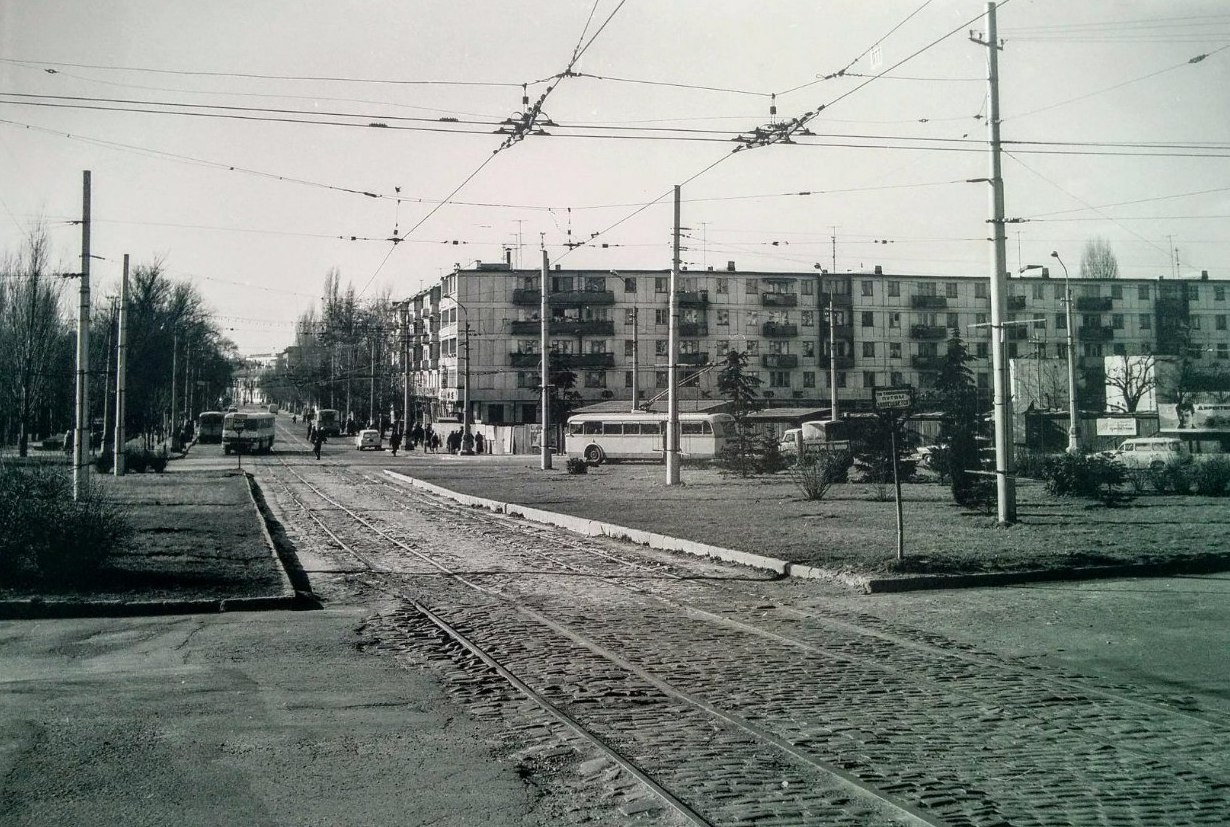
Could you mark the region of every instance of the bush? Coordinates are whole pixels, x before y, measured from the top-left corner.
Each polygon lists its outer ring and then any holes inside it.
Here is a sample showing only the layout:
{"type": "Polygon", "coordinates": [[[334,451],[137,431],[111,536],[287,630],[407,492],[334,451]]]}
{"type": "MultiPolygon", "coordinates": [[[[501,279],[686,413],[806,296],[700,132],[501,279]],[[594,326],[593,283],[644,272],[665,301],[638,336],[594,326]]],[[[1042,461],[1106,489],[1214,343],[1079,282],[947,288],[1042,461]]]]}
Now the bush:
{"type": "Polygon", "coordinates": [[[1217,497],[1225,495],[1230,478],[1230,459],[1222,457],[1213,457],[1206,461],[1194,463],[1190,468],[1190,477],[1198,494],[1217,497]]]}
{"type": "Polygon", "coordinates": [[[1073,455],[1065,454],[1053,457],[1045,463],[1044,474],[1046,489],[1052,496],[1075,496],[1101,500],[1107,505],[1114,505],[1129,499],[1130,495],[1118,489],[1126,480],[1125,470],[1122,464],[1101,455],[1073,455]]]}
{"type": "Polygon", "coordinates": [[[0,580],[6,584],[16,581],[40,581],[54,585],[68,585],[93,577],[108,554],[130,536],[132,530],[124,510],[109,500],[96,488],[79,501],[73,501],[71,476],[61,468],[34,467],[0,467],[0,580]]]}
{"type": "Polygon", "coordinates": [[[805,499],[815,501],[822,500],[834,483],[846,481],[851,458],[848,452],[838,451],[821,451],[804,454],[794,465],[787,468],[792,481],[802,490],[805,499]]]}
{"type": "Polygon", "coordinates": [[[1045,480],[1047,463],[1061,455],[1027,450],[1023,450],[1016,455],[1015,460],[1016,473],[1018,477],[1025,477],[1038,480],[1045,480]]]}
{"type": "Polygon", "coordinates": [[[111,451],[103,450],[97,456],[94,461],[94,465],[99,474],[107,474],[111,472],[114,462],[114,456],[111,451]]]}
{"type": "Polygon", "coordinates": [[[1190,462],[1175,461],[1166,463],[1162,468],[1150,469],[1151,482],[1158,493],[1173,493],[1183,495],[1191,494],[1193,487],[1193,470],[1190,462]]]}
{"type": "Polygon", "coordinates": [[[127,472],[138,473],[144,473],[148,467],[150,454],[143,450],[138,451],[126,451],[125,456],[125,467],[127,472]]]}
{"type": "Polygon", "coordinates": [[[163,473],[168,463],[168,455],[164,452],[160,452],[155,454],[151,454],[148,458],[148,467],[156,473],[163,473]]]}
{"type": "Polygon", "coordinates": [[[566,470],[568,474],[587,474],[589,466],[585,459],[578,457],[569,457],[566,462],[566,470]]]}
{"type": "Polygon", "coordinates": [[[744,477],[776,473],[786,468],[789,464],[779,451],[777,440],[769,435],[749,434],[737,437],[726,444],[716,457],[716,464],[722,471],[744,477]]]}

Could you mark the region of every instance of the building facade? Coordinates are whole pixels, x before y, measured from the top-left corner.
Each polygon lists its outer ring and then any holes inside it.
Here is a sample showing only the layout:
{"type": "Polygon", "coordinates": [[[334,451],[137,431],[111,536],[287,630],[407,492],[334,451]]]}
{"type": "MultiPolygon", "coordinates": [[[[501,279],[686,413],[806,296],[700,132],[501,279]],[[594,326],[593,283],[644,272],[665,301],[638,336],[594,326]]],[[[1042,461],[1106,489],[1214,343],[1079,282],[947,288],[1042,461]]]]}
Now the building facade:
{"type": "MultiPolygon", "coordinates": [[[[868,409],[876,386],[911,385],[924,390],[935,383],[952,330],[959,330],[971,354],[974,378],[989,400],[991,391],[989,279],[982,277],[948,277],[885,273],[773,272],[741,272],[730,262],[725,270],[682,271],[679,278],[679,363],[683,397],[717,398],[715,366],[732,350],[746,352],[769,405],[829,407],[830,368],[834,369],[841,410],[868,409]]],[[[472,268],[459,268],[402,303],[407,381],[416,419],[459,419],[467,396],[473,421],[492,425],[539,422],[541,272],[479,262],[472,268]]],[[[1006,351],[1009,360],[1067,361],[1066,294],[1071,289],[1074,342],[1083,391],[1082,406],[1102,409],[1106,355],[1168,354],[1183,348],[1230,367],[1229,282],[1208,280],[1132,279],[1098,280],[1052,278],[1043,270],[1009,279],[1006,351]]],[[[647,402],[667,392],[670,273],[658,270],[608,271],[555,268],[548,273],[548,337],[552,371],[566,369],[575,376],[574,389],[586,403],[615,400],[647,402]]]]}

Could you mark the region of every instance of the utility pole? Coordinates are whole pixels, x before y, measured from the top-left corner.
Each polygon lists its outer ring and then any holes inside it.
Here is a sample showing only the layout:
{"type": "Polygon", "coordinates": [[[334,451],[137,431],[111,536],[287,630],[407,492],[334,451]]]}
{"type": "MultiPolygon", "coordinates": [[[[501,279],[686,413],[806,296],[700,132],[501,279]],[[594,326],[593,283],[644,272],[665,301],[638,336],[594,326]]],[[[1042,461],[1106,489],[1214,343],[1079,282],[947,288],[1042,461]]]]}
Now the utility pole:
{"type": "Polygon", "coordinates": [[[639,308],[634,305],[633,312],[633,360],[632,383],[632,412],[638,411],[639,397],[639,308]]]}
{"type": "Polygon", "coordinates": [[[540,383],[541,387],[542,427],[540,439],[541,461],[541,470],[548,470],[552,469],[552,455],[548,440],[550,417],[549,353],[548,344],[548,292],[549,262],[548,253],[544,246],[542,253],[540,283],[540,383]]]}
{"type": "MultiPolygon", "coordinates": [[[[376,340],[375,336],[371,334],[369,361],[371,375],[369,385],[369,425],[375,422],[375,360],[376,340]]],[[[370,426],[379,428],[378,424],[370,426]]]]}
{"type": "Polygon", "coordinates": [[[117,339],[116,411],[113,470],[114,476],[123,476],[125,472],[126,455],[124,451],[125,435],[127,335],[127,315],[129,264],[129,255],[125,254],[123,260],[123,270],[120,290],[117,339]]]}
{"type": "Polygon", "coordinates": [[[468,312],[465,313],[464,346],[465,364],[463,378],[463,426],[462,443],[458,454],[469,456],[474,454],[473,446],[474,440],[471,431],[470,393],[470,325],[468,321],[468,312]]]}
{"type": "Polygon", "coordinates": [[[674,197],[673,253],[669,287],[668,379],[668,410],[665,448],[666,482],[668,486],[680,484],[679,455],[679,426],[677,361],[679,314],[678,297],[677,293],[680,264],[681,187],[675,184],[674,197]]]}
{"type": "Polygon", "coordinates": [[[90,455],[89,444],[90,440],[88,395],[90,312],[90,272],[91,192],[91,172],[87,169],[83,174],[83,194],[81,260],[76,365],[76,417],[73,450],[73,498],[78,501],[88,493],[88,464],[90,455]]]}
{"type": "Polygon", "coordinates": [[[172,450],[178,450],[179,446],[176,403],[177,399],[177,378],[178,332],[173,330],[172,370],[171,383],[169,424],[168,433],[172,450]]]}
{"type": "Polygon", "coordinates": [[[1005,217],[1004,212],[1004,193],[1001,164],[998,55],[1000,48],[997,31],[996,2],[987,2],[988,31],[985,41],[976,37],[970,38],[987,49],[988,57],[990,172],[990,204],[992,215],[990,222],[993,232],[992,269],[990,285],[996,471],[998,521],[1002,526],[1016,522],[1016,496],[1013,464],[1012,407],[1005,342],[1005,320],[1007,305],[1005,217]]]}
{"type": "Polygon", "coordinates": [[[828,292],[828,298],[827,316],[829,331],[829,368],[831,403],[830,420],[839,420],[839,413],[838,390],[836,342],[835,331],[836,321],[834,303],[834,293],[828,292]]]}
{"type": "Polygon", "coordinates": [[[104,357],[103,413],[102,436],[99,448],[101,453],[105,453],[107,437],[110,431],[110,387],[111,377],[110,370],[111,362],[112,338],[115,325],[115,318],[116,312],[113,298],[108,319],[106,342],[103,353],[104,357]]]}

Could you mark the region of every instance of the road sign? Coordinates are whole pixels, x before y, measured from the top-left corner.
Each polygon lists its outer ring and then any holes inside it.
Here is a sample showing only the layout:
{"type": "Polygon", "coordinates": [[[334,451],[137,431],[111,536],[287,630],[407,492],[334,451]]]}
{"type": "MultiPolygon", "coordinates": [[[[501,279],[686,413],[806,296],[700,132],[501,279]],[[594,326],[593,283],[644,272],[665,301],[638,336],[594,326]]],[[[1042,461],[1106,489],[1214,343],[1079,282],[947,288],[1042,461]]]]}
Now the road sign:
{"type": "Polygon", "coordinates": [[[873,388],[873,403],[876,410],[893,410],[908,409],[913,403],[913,388],[909,386],[896,386],[898,387],[873,388]]]}

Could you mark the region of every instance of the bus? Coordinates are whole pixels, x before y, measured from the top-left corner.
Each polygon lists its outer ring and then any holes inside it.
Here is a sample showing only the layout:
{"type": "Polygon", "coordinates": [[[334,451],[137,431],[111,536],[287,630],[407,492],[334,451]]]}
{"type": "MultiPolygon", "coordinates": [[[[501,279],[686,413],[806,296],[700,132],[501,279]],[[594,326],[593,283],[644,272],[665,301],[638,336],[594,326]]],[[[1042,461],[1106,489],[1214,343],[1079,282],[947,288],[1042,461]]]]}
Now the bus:
{"type": "Polygon", "coordinates": [[[339,411],[335,409],[319,409],[316,416],[315,427],[319,429],[328,437],[337,437],[340,433],[339,411]]]}
{"type": "Polygon", "coordinates": [[[196,439],[198,443],[221,443],[223,434],[223,413],[218,411],[205,411],[198,414],[196,439]]]}
{"type": "MultiPolygon", "coordinates": [[[[571,456],[582,456],[587,462],[598,464],[610,460],[665,460],[666,413],[629,412],[625,413],[605,413],[575,414],[568,419],[564,451],[571,456]]],[[[733,432],[733,418],[727,414],[680,413],[680,456],[692,458],[713,458],[720,452],[733,432]]]]}
{"type": "Polygon", "coordinates": [[[277,414],[279,411],[279,405],[275,403],[268,404],[268,412],[271,414],[277,414]]]}
{"type": "Polygon", "coordinates": [[[245,453],[267,453],[271,451],[274,441],[275,415],[265,412],[247,413],[231,412],[224,415],[222,437],[223,453],[229,455],[233,451],[241,451],[245,453]]]}

